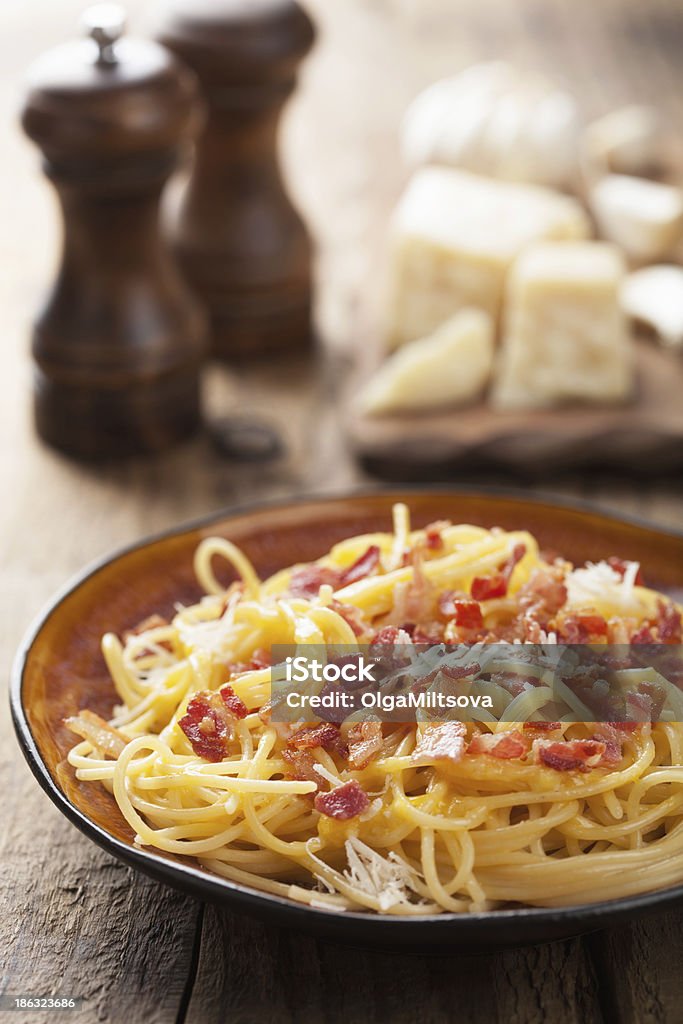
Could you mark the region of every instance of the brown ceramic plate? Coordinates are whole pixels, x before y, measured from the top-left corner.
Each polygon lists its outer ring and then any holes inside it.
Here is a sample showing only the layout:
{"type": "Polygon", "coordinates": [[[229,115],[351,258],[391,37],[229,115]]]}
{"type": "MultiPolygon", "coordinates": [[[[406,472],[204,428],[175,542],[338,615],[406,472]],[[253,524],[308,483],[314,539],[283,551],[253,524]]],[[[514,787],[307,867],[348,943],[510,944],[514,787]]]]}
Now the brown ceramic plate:
{"type": "Polygon", "coordinates": [[[565,506],[549,500],[532,501],[510,492],[411,491],[389,491],[310,499],[219,514],[136,545],[89,569],[57,596],[31,630],[15,660],[11,689],[12,712],[21,747],[38,781],[61,811],[84,833],[120,859],[154,877],[207,900],[228,904],[272,921],[352,943],[426,951],[460,947],[471,952],[553,940],[623,920],[648,910],[683,902],[683,887],[605,903],[557,909],[508,909],[484,914],[423,916],[407,918],[313,909],[223,880],[200,868],[196,863],[154,850],[134,848],[132,833],[110,795],[98,785],[78,782],[65,757],[75,738],[63,725],[63,718],[86,706],[108,717],[116,698],[100,653],[100,638],[107,629],[120,633],[153,612],[171,613],[174,603],[200,597],[191,566],[194,549],[203,537],[219,533],[241,546],[263,575],[293,562],[317,559],[335,542],[350,535],[389,527],[391,506],[397,499],[409,502],[416,525],[443,518],[511,529],[525,528],[537,535],[543,546],[561,551],[575,561],[596,560],[613,553],[642,562],[648,582],[668,593],[683,592],[683,534],[668,533],[637,522],[611,517],[586,506],[565,506]]]}

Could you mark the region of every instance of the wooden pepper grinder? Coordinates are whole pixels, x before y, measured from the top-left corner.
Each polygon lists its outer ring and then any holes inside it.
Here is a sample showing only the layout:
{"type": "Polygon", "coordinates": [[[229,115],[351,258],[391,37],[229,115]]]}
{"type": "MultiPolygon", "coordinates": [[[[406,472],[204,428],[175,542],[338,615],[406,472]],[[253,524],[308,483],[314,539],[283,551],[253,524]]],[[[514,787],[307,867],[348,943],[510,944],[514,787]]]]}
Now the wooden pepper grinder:
{"type": "Polygon", "coordinates": [[[64,220],[62,258],[54,287],[34,328],[33,353],[35,364],[34,408],[38,433],[49,443],[77,457],[96,458],[159,450],[193,432],[199,423],[199,369],[206,345],[204,315],[191,297],[161,236],[158,210],[161,190],[201,123],[202,107],[195,76],[157,43],[123,38],[124,14],[116,4],[100,4],[86,12],[87,38],[69,43],[44,55],[30,69],[22,127],[44,152],[46,173],[57,189],[64,220]]]}
{"type": "Polygon", "coordinates": [[[311,342],[311,245],[304,225],[284,191],[277,160],[277,130],[283,104],[294,89],[298,65],[315,40],[311,20],[293,0],[167,0],[165,19],[157,37],[198,74],[208,107],[208,119],[197,144],[194,169],[182,200],[174,230],[175,248],[187,279],[210,311],[213,351],[217,357],[252,356],[278,350],[287,353],[311,342]]]}

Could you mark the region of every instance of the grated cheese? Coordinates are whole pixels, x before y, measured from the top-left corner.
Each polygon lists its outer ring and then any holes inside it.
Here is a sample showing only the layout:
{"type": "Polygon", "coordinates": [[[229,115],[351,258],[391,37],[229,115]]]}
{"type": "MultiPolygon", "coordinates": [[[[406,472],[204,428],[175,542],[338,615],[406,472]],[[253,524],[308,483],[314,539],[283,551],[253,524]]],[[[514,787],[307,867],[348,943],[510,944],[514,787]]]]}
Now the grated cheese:
{"type": "Polygon", "coordinates": [[[589,563],[584,567],[573,570],[565,579],[568,593],[568,604],[575,606],[584,606],[593,604],[597,601],[609,601],[624,610],[640,611],[641,603],[635,591],[635,581],[640,567],[638,562],[628,562],[623,577],[605,561],[589,563]]]}
{"type": "Polygon", "coordinates": [[[372,849],[355,836],[345,841],[348,869],[343,876],[356,888],[378,900],[381,911],[385,912],[395,906],[411,902],[411,894],[416,892],[415,883],[417,873],[392,851],[385,857],[372,849]]]}

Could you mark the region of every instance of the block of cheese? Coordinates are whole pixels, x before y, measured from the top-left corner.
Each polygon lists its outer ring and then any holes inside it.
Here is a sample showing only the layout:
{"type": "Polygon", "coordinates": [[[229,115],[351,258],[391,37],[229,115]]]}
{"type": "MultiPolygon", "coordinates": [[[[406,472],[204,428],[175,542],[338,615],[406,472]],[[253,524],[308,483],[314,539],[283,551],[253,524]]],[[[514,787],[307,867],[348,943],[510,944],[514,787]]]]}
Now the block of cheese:
{"type": "Polygon", "coordinates": [[[589,221],[578,201],[542,187],[501,182],[450,168],[428,167],[417,171],[396,210],[392,226],[387,338],[390,348],[429,334],[461,308],[473,306],[484,310],[497,322],[500,312],[506,274],[513,260],[528,244],[545,239],[579,239],[589,236],[589,221]]]}
{"type": "Polygon", "coordinates": [[[568,401],[612,402],[628,398],[633,388],[632,344],[620,302],[620,293],[625,271],[623,258],[616,246],[600,242],[552,242],[529,247],[515,262],[508,281],[505,325],[492,401],[499,408],[528,408],[549,406],[568,401]]]}
{"type": "Polygon", "coordinates": [[[432,335],[406,344],[387,359],[368,383],[360,398],[361,409],[371,415],[422,410],[451,405],[460,405],[479,396],[488,382],[492,370],[494,346],[493,322],[488,314],[476,309],[464,309],[438,328],[432,335]]]}

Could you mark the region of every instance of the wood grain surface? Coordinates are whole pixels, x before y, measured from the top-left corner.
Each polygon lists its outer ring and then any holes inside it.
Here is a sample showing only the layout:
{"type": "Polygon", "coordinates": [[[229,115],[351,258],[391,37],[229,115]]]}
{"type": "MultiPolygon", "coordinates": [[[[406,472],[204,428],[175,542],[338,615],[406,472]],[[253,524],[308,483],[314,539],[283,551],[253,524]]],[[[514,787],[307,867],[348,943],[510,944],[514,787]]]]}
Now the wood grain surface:
{"type": "MultiPolygon", "coordinates": [[[[344,349],[354,333],[360,298],[372,283],[387,214],[401,187],[403,174],[397,160],[396,129],[407,100],[427,81],[476,60],[505,55],[546,71],[561,72],[594,113],[626,100],[653,100],[683,125],[683,10],[676,0],[306,0],[320,24],[320,44],[302,73],[302,89],[286,114],[282,143],[288,179],[319,245],[317,322],[327,345],[319,364],[271,363],[238,374],[216,369],[206,384],[212,414],[260,414],[274,420],[289,447],[286,457],[265,467],[222,461],[204,437],[160,459],[82,468],[36,444],[29,419],[28,325],[54,267],[59,235],[52,198],[38,174],[37,160],[14,126],[20,75],[29,58],[75,31],[81,0],[14,0],[0,5],[0,180],[1,338],[0,665],[6,678],[21,635],[48,596],[87,561],[143,534],[232,503],[363,482],[344,448],[333,399],[344,371],[344,349]]],[[[85,1004],[69,1020],[88,1022],[338,1022],[578,1022],[675,1024],[682,1019],[683,914],[670,914],[565,943],[482,958],[407,958],[343,949],[199,905],[126,869],[84,839],[43,796],[20,757],[5,707],[0,714],[0,904],[0,985],[7,994],[84,996],[85,1004]]],[[[663,477],[642,486],[625,477],[582,474],[545,480],[544,487],[560,495],[591,497],[613,510],[637,512],[666,525],[681,526],[682,481],[663,477]]],[[[15,1013],[7,1020],[32,1022],[42,1015],[15,1013]]],[[[143,20],[143,5],[131,3],[134,22],[143,20]]],[[[514,477],[478,477],[493,483],[514,483],[514,477]]]]}

